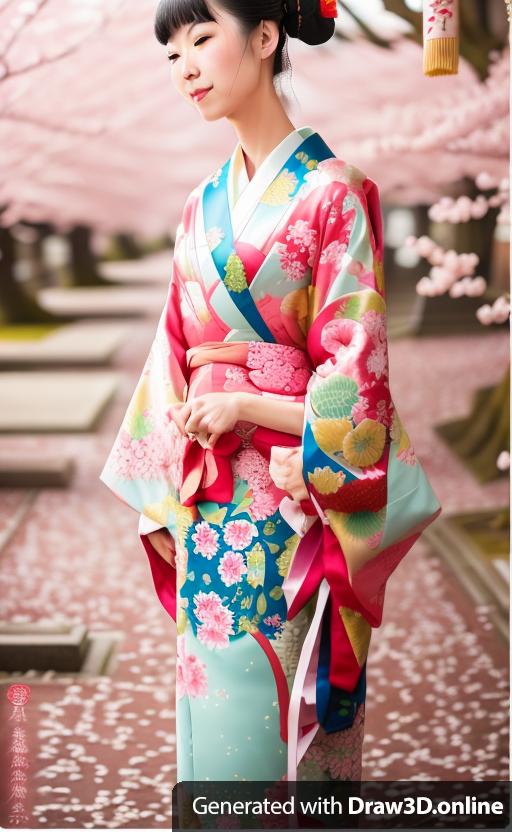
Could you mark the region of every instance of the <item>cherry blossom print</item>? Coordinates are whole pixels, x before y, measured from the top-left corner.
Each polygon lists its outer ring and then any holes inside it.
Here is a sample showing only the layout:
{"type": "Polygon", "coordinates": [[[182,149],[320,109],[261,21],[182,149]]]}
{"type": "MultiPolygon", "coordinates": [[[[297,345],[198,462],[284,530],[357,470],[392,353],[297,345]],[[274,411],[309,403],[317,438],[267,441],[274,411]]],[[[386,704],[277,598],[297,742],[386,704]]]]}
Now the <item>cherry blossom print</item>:
{"type": "Polygon", "coordinates": [[[318,233],[316,229],[311,228],[309,220],[299,219],[293,224],[289,225],[286,239],[291,242],[302,255],[305,251],[308,255],[307,264],[312,267],[317,248],[317,239],[318,233]]]}
{"type": "Polygon", "coordinates": [[[197,636],[200,642],[211,649],[218,648],[227,648],[229,644],[229,635],[234,635],[233,623],[234,615],[233,611],[222,605],[221,597],[214,591],[207,593],[201,591],[194,595],[195,606],[194,613],[201,623],[197,630],[197,636]]]}
{"type": "Polygon", "coordinates": [[[248,570],[241,553],[227,550],[219,561],[218,571],[223,582],[226,586],[230,586],[234,584],[242,581],[243,574],[247,573],[248,570]]]}
{"type": "Polygon", "coordinates": [[[258,536],[258,530],[256,525],[246,520],[232,520],[225,525],[224,532],[224,541],[234,550],[243,550],[251,544],[253,538],[258,536]]]}
{"type": "MultiPolygon", "coordinates": [[[[181,468],[179,452],[180,442],[169,441],[169,433],[167,425],[165,429],[149,429],[141,438],[132,436],[126,429],[122,428],[119,434],[119,440],[114,450],[112,459],[115,472],[119,477],[125,480],[132,480],[141,479],[145,481],[162,478],[170,479],[173,483],[179,484],[181,477],[181,468]]],[[[141,418],[148,419],[149,415],[146,410],[141,418]]]]}
{"type": "Polygon", "coordinates": [[[387,349],[385,344],[381,344],[378,348],[372,351],[367,360],[366,365],[369,372],[373,374],[379,379],[383,376],[388,376],[388,364],[387,349]]]}
{"type": "Polygon", "coordinates": [[[185,637],[181,635],[176,638],[176,676],[177,698],[180,699],[186,694],[194,697],[199,697],[206,696],[208,692],[207,669],[205,664],[199,660],[197,656],[186,652],[185,641],[185,637]]]}
{"type": "Polygon", "coordinates": [[[373,310],[369,310],[361,314],[361,321],[366,331],[375,343],[386,343],[386,321],[384,313],[373,310]]]}
{"type": "Polygon", "coordinates": [[[206,521],[202,521],[196,525],[196,531],[192,534],[192,538],[195,542],[195,547],[194,552],[198,553],[209,559],[210,559],[217,553],[219,536],[218,532],[206,521]]]}
{"type": "Polygon", "coordinates": [[[265,624],[272,627],[281,628],[284,623],[282,620],[280,615],[277,613],[271,616],[268,616],[263,619],[265,624]]]}
{"type": "Polygon", "coordinates": [[[347,239],[335,240],[331,242],[321,251],[320,258],[320,264],[326,264],[333,263],[337,271],[341,270],[343,263],[344,256],[347,250],[348,235],[347,239]]]}
{"type": "Polygon", "coordinates": [[[286,244],[280,243],[277,247],[279,254],[280,264],[282,269],[285,273],[289,280],[300,282],[304,277],[308,268],[308,263],[306,258],[300,256],[297,252],[289,250],[286,244]]]}
{"type": "Polygon", "coordinates": [[[223,229],[219,227],[213,227],[206,232],[206,238],[208,243],[208,247],[212,250],[216,248],[221,242],[225,238],[225,233],[223,229]]]}

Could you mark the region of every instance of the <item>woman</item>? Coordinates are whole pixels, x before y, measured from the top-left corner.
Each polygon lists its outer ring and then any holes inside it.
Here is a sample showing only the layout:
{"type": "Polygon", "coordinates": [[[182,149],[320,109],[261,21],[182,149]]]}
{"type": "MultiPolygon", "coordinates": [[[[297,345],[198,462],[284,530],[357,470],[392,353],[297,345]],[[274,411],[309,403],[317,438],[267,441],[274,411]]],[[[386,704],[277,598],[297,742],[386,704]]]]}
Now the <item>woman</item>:
{"type": "Polygon", "coordinates": [[[421,532],[442,511],[399,419],[389,392],[381,212],[377,187],[361,170],[338,159],[312,127],[294,128],[273,85],[281,70],[287,33],[313,45],[328,40],[334,32],[335,3],[330,0],[289,1],[161,0],[156,15],[156,36],[167,48],[174,86],[208,122],[227,117],[240,139],[228,161],[189,194],[178,229],[168,296],[148,359],[100,479],[122,500],[143,514],[140,531],[160,600],[177,624],[177,710],[178,780],[361,779],[366,663],[372,627],[380,626],[386,580],[421,532]]]}

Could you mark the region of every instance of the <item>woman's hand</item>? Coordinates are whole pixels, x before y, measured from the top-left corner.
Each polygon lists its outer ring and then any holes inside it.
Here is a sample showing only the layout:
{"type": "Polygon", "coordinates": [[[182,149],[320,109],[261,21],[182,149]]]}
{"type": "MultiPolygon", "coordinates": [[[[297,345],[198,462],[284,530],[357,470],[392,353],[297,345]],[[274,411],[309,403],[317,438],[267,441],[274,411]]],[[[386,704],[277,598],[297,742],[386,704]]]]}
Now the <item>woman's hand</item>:
{"type": "Polygon", "coordinates": [[[196,397],[184,403],[177,403],[170,405],[169,410],[171,416],[182,434],[195,433],[204,435],[207,442],[207,446],[211,448],[222,434],[231,431],[240,417],[240,407],[239,398],[236,394],[229,394],[225,392],[211,392],[196,397]]]}
{"type": "Polygon", "coordinates": [[[167,528],[163,528],[146,534],[152,545],[161,557],[174,568],[176,564],[175,561],[176,554],[175,549],[175,542],[173,537],[167,528]]]}
{"type": "Polygon", "coordinates": [[[302,446],[298,446],[290,448],[286,447],[273,446],[271,449],[271,456],[269,468],[269,472],[272,479],[278,488],[288,491],[295,501],[299,501],[303,499],[307,499],[309,495],[302,474],[303,467],[302,452],[302,446]]]}

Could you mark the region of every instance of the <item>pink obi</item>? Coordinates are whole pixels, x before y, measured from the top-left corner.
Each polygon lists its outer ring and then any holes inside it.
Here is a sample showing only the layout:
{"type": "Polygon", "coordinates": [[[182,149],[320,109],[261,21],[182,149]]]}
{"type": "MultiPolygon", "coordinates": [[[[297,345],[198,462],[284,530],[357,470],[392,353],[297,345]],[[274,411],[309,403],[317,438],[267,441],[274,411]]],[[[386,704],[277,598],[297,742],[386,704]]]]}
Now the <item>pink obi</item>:
{"type": "MultiPolygon", "coordinates": [[[[186,351],[187,363],[190,369],[188,390],[197,395],[209,391],[244,390],[258,396],[265,393],[304,401],[307,385],[312,373],[312,366],[306,353],[297,347],[273,343],[253,341],[235,341],[231,342],[205,342],[186,351]],[[219,377],[201,375],[196,371],[208,365],[218,365],[219,377]]],[[[180,503],[189,506],[201,501],[232,502],[234,485],[231,459],[241,443],[241,437],[233,430],[220,436],[213,448],[205,448],[195,439],[188,439],[185,445],[183,464],[183,478],[180,490],[180,503]]],[[[251,435],[253,445],[269,462],[272,445],[293,447],[301,444],[301,437],[289,433],[258,426],[251,435]]]]}

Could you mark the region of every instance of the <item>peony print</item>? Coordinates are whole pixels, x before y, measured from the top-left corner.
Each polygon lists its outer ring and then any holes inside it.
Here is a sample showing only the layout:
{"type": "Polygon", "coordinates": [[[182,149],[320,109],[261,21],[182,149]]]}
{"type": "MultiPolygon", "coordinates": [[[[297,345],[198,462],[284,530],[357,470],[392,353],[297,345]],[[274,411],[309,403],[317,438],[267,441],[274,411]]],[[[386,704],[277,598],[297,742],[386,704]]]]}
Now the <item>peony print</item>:
{"type": "Polygon", "coordinates": [[[201,623],[197,631],[197,636],[200,642],[211,649],[218,648],[227,648],[229,644],[229,635],[234,635],[233,622],[234,615],[233,611],[223,606],[220,596],[214,591],[207,593],[200,591],[194,595],[195,608],[194,612],[201,623]]]}
{"type": "Polygon", "coordinates": [[[224,540],[233,550],[242,550],[250,545],[253,537],[257,537],[258,533],[257,526],[250,522],[245,520],[232,520],[227,523],[224,530],[224,540]]]}
{"type": "Polygon", "coordinates": [[[228,586],[241,582],[243,574],[247,572],[247,567],[242,556],[239,552],[227,551],[222,557],[218,567],[218,571],[224,584],[228,586]]]}
{"type": "Polygon", "coordinates": [[[191,535],[196,544],[194,551],[202,555],[208,559],[210,559],[218,552],[218,544],[219,534],[207,521],[203,521],[196,526],[196,532],[191,535]]]}

